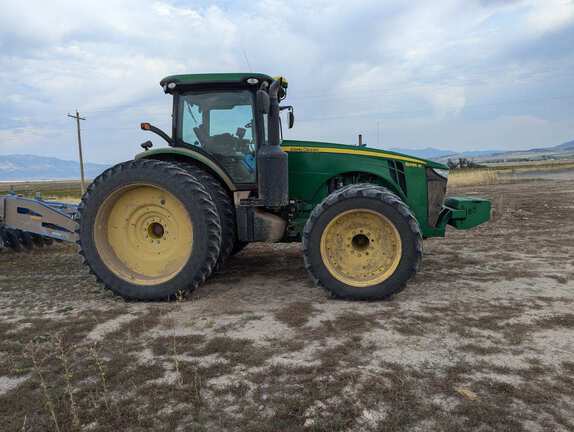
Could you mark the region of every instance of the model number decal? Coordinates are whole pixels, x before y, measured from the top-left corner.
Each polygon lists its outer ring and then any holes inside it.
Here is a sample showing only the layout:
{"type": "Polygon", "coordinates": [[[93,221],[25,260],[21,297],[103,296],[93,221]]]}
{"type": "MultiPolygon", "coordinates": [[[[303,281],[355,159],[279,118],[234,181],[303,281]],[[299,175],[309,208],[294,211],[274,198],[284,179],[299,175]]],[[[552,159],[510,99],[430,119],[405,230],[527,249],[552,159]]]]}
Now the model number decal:
{"type": "Polygon", "coordinates": [[[299,152],[306,153],[320,153],[343,154],[362,156],[366,156],[397,160],[405,161],[410,166],[420,167],[420,166],[424,165],[424,162],[411,157],[396,155],[388,153],[372,151],[373,150],[351,149],[317,147],[287,146],[283,146],[282,149],[287,152],[291,152],[295,153],[299,152]]]}

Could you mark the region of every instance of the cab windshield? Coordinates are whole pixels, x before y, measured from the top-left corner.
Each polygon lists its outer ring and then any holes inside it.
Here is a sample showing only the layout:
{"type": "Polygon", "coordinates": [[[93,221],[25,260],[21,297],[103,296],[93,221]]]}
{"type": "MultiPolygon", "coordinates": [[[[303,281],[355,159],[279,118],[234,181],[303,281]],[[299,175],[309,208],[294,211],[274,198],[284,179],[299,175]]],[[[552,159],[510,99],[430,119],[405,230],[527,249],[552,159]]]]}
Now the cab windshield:
{"type": "Polygon", "coordinates": [[[192,92],[181,95],[179,102],[179,117],[178,138],[188,145],[199,147],[212,155],[222,166],[236,183],[254,183],[256,179],[255,168],[255,153],[253,97],[252,92],[246,91],[226,91],[192,92]]]}

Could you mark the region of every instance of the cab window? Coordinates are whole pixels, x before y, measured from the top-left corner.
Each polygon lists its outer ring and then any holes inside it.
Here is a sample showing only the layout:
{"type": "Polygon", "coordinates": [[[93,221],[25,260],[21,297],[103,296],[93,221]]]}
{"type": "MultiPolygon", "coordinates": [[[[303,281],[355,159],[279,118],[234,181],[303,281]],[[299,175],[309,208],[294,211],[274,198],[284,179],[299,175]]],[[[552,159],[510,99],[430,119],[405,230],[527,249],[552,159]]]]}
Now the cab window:
{"type": "Polygon", "coordinates": [[[254,183],[256,178],[255,161],[255,152],[256,148],[253,131],[254,126],[253,101],[253,94],[248,91],[214,91],[209,92],[192,92],[181,95],[179,105],[179,137],[185,144],[199,147],[212,155],[222,166],[236,183],[254,183]]]}

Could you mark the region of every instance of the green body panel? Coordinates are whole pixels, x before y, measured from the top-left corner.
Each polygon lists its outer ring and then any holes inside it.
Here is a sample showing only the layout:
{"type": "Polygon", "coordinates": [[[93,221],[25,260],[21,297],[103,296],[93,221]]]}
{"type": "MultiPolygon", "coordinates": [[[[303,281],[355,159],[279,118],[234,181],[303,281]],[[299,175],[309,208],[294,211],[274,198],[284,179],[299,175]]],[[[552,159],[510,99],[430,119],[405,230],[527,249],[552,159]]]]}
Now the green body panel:
{"type": "MultiPolygon", "coordinates": [[[[342,152],[339,154],[347,154],[351,152],[354,154],[362,154],[379,159],[382,158],[398,160],[404,162],[408,162],[420,164],[433,168],[444,169],[448,169],[448,166],[434,161],[428,160],[413,156],[396,152],[373,148],[367,147],[360,147],[352,145],[311,141],[283,140],[282,143],[282,148],[299,147],[312,149],[316,149],[317,152],[321,152],[324,149],[336,149],[332,152],[342,152]]],[[[304,150],[309,152],[313,152],[313,150],[304,150]]]]}
{"type": "Polygon", "coordinates": [[[426,167],[448,169],[443,165],[430,161],[393,152],[363,147],[305,141],[296,141],[284,140],[282,146],[289,154],[289,198],[306,203],[295,217],[293,230],[300,233],[311,210],[329,194],[328,184],[333,177],[349,175],[353,173],[361,173],[371,175],[376,183],[386,187],[395,193],[408,205],[415,215],[419,223],[423,237],[444,236],[445,226],[433,227],[428,224],[427,209],[427,190],[426,167]],[[389,159],[404,163],[407,194],[401,188],[393,179],[389,167],[389,159]]]}
{"type": "Polygon", "coordinates": [[[469,229],[486,222],[490,219],[491,209],[491,205],[490,201],[481,198],[465,197],[448,197],[445,201],[445,207],[450,213],[449,217],[442,218],[449,224],[458,229],[469,229]]]}
{"type": "Polygon", "coordinates": [[[135,159],[145,158],[166,159],[172,158],[175,159],[181,159],[190,158],[195,160],[206,166],[206,167],[219,176],[231,191],[235,191],[236,187],[231,179],[219,165],[199,152],[181,147],[166,147],[153,150],[145,151],[140,153],[135,156],[135,159]]]}
{"type": "Polygon", "coordinates": [[[173,82],[179,85],[213,85],[219,83],[234,84],[234,83],[238,84],[242,83],[249,78],[256,78],[262,81],[272,81],[271,77],[267,75],[258,73],[208,73],[204,74],[193,74],[173,75],[163,78],[160,83],[161,87],[167,83],[173,82]]]}

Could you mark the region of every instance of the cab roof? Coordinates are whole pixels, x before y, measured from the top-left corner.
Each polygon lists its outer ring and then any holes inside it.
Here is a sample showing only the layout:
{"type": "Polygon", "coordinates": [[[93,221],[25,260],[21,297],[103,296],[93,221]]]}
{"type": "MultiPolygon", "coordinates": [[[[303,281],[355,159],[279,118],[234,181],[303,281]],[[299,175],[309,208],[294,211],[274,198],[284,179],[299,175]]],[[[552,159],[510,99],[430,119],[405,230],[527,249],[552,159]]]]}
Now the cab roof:
{"type": "Polygon", "coordinates": [[[261,81],[272,81],[272,77],[265,74],[257,73],[207,73],[203,74],[191,74],[173,75],[166,77],[161,80],[160,84],[163,88],[170,83],[174,83],[177,85],[188,86],[218,84],[243,84],[250,78],[255,78],[261,81]]]}

